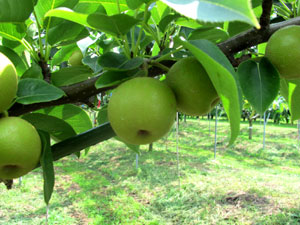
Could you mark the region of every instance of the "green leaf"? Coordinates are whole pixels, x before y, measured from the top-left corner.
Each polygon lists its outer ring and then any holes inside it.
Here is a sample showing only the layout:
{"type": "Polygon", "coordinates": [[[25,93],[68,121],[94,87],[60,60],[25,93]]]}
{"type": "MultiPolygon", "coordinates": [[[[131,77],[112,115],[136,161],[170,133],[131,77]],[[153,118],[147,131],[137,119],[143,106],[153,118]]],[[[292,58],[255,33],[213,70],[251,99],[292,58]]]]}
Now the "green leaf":
{"type": "Polygon", "coordinates": [[[85,28],[85,27],[79,24],[69,21],[63,21],[63,22],[49,29],[48,36],[48,43],[52,45],[66,41],[74,39],[85,30],[86,30],[86,36],[90,35],[89,34],[89,33],[85,28]]]}
{"type": "Polygon", "coordinates": [[[43,77],[42,70],[40,66],[34,62],[33,62],[30,68],[24,72],[21,78],[22,79],[28,78],[41,79],[42,81],[43,77]]]}
{"type": "Polygon", "coordinates": [[[126,0],[127,4],[130,9],[134,10],[140,7],[144,2],[141,0],[126,0]]]}
{"type": "MultiPolygon", "coordinates": [[[[83,26],[79,24],[69,21],[63,21],[63,22],[49,29],[48,36],[48,42],[52,45],[56,44],[57,43],[64,44],[68,43],[69,44],[75,42],[88,36],[89,34],[88,30],[83,26]]],[[[98,2],[90,2],[79,1],[79,3],[74,7],[74,11],[80,13],[89,14],[97,12],[106,13],[105,8],[98,2]]]]}
{"type": "Polygon", "coordinates": [[[52,84],[59,87],[64,86],[66,86],[81,82],[90,78],[94,76],[90,68],[86,66],[71,66],[73,67],[69,67],[63,68],[53,73],[52,72],[51,80],[52,84]]]}
{"type": "Polygon", "coordinates": [[[106,10],[102,4],[101,1],[97,0],[80,0],[76,6],[74,7],[74,11],[77,12],[85,14],[89,14],[97,12],[101,13],[106,14],[106,10]]]}
{"type": "Polygon", "coordinates": [[[158,26],[160,30],[164,33],[169,25],[170,25],[172,21],[176,20],[177,18],[182,17],[178,14],[168,14],[170,15],[166,15],[159,23],[158,26]]]}
{"type": "Polygon", "coordinates": [[[228,33],[221,29],[208,27],[209,28],[204,27],[195,30],[191,32],[190,37],[189,35],[188,40],[206,39],[215,43],[218,43],[225,40],[229,38],[229,37],[228,33]]]}
{"type": "Polygon", "coordinates": [[[62,97],[65,93],[60,89],[42,80],[36,79],[27,78],[25,79],[21,79],[18,84],[17,98],[16,102],[23,104],[30,104],[42,102],[46,102],[58,99],[62,97]]]}
{"type": "Polygon", "coordinates": [[[100,31],[105,32],[114,36],[124,35],[128,33],[130,29],[140,21],[128,15],[124,14],[118,14],[110,16],[106,15],[107,14],[100,13],[84,14],[75,12],[67,8],[60,8],[54,9],[49,11],[45,16],[50,17],[57,17],[77,23],[100,31]]]}
{"type": "Polygon", "coordinates": [[[43,170],[43,175],[44,183],[43,187],[44,193],[44,200],[47,205],[48,205],[52,195],[54,187],[55,181],[55,176],[53,162],[53,158],[50,143],[50,135],[46,132],[39,130],[39,134],[42,142],[42,155],[40,159],[40,163],[43,170]]]}
{"type": "Polygon", "coordinates": [[[72,127],[68,123],[63,120],[53,116],[45,115],[47,114],[35,113],[29,113],[24,115],[21,117],[29,122],[38,129],[47,132],[56,140],[61,141],[76,135],[76,133],[72,127]]]}
{"type": "Polygon", "coordinates": [[[100,73],[98,72],[102,71],[102,67],[98,64],[98,56],[92,55],[90,54],[83,58],[82,62],[84,62],[82,63],[88,66],[92,69],[94,73],[100,73]]]}
{"type": "Polygon", "coordinates": [[[78,47],[76,44],[72,44],[70,45],[64,46],[59,50],[55,53],[51,62],[51,64],[52,66],[57,65],[65,61],[69,61],[68,60],[72,54],[78,47]]]}
{"type": "Polygon", "coordinates": [[[160,0],[165,3],[170,7],[187,17],[197,20],[200,20],[206,22],[213,22],[236,21],[240,21],[248,23],[259,29],[260,26],[251,7],[251,3],[250,0],[225,0],[221,1],[211,0],[160,0]]]}
{"type": "Polygon", "coordinates": [[[231,132],[231,136],[229,144],[233,144],[233,143],[239,134],[240,120],[240,110],[239,95],[238,90],[237,83],[235,79],[235,72],[232,66],[224,54],[220,50],[217,46],[206,40],[189,41],[189,42],[181,40],[178,38],[175,39],[180,43],[192,53],[199,61],[203,66],[207,72],[218,94],[221,99],[222,103],[227,115],[230,122],[231,132]]]}
{"type": "Polygon", "coordinates": [[[108,122],[107,109],[107,105],[106,105],[102,107],[99,111],[97,115],[97,121],[99,125],[103,124],[108,122]]]}
{"type": "Polygon", "coordinates": [[[22,40],[26,35],[26,26],[23,24],[2,23],[0,23],[0,24],[0,36],[1,36],[13,41],[21,42],[22,40]]]}
{"type": "Polygon", "coordinates": [[[89,116],[86,111],[79,107],[75,105],[70,104],[66,104],[64,105],[63,105],[52,107],[47,108],[36,111],[38,113],[40,113],[55,117],[63,120],[69,124],[74,129],[77,134],[84,132],[92,128],[93,127],[92,122],[89,116]]]}
{"type": "Polygon", "coordinates": [[[0,52],[7,56],[14,65],[16,69],[18,75],[20,76],[25,72],[27,68],[24,62],[20,56],[15,52],[11,49],[7,47],[3,46],[0,46],[0,52]]]}
{"type": "Polygon", "coordinates": [[[38,0],[38,1],[34,9],[37,17],[38,22],[45,28],[50,22],[52,27],[62,21],[56,20],[49,18],[47,20],[43,20],[46,18],[46,13],[51,10],[59,7],[63,7],[72,8],[77,4],[79,0],[38,0]]]}
{"type": "Polygon", "coordinates": [[[262,58],[259,63],[253,60],[249,60],[244,62],[239,65],[237,72],[238,72],[240,84],[242,88],[243,93],[247,99],[257,112],[262,116],[266,110],[276,97],[278,94],[280,83],[279,73],[275,68],[269,61],[267,58],[262,58]]]}
{"type": "Polygon", "coordinates": [[[144,77],[146,76],[146,72],[144,70],[136,69],[135,70],[127,71],[120,71],[122,72],[114,71],[108,71],[104,72],[96,82],[95,86],[98,88],[110,87],[115,86],[125,81],[134,77],[144,77]]]}
{"type": "Polygon", "coordinates": [[[99,79],[96,81],[95,86],[97,89],[107,87],[111,87],[119,84],[129,79],[139,71],[137,70],[135,70],[133,71],[120,72],[116,71],[107,71],[100,75],[99,79]]]}
{"type": "Polygon", "coordinates": [[[123,12],[129,9],[127,4],[126,1],[127,0],[118,0],[120,1],[112,0],[94,0],[92,1],[97,1],[101,3],[104,7],[105,8],[108,15],[112,15],[120,13],[119,12],[119,7],[120,5],[120,11],[123,12]],[[119,2],[119,6],[118,5],[119,2]]]}
{"type": "Polygon", "coordinates": [[[0,3],[0,22],[15,23],[25,22],[29,17],[33,10],[33,4],[32,0],[1,0],[0,3]]]}
{"type": "Polygon", "coordinates": [[[143,58],[138,57],[130,59],[128,59],[125,55],[112,52],[107,52],[99,57],[98,61],[99,65],[103,67],[104,69],[118,71],[126,71],[135,69],[142,65],[144,61],[143,58]]]}
{"type": "Polygon", "coordinates": [[[231,37],[240,33],[251,28],[252,27],[248,24],[243,22],[236,21],[232,21],[234,22],[230,22],[228,26],[228,32],[230,36],[231,37]]]}
{"type": "Polygon", "coordinates": [[[284,97],[288,103],[289,108],[291,113],[291,117],[292,121],[299,120],[300,118],[300,80],[291,80],[283,79],[282,77],[280,84],[280,92],[284,97]]]}

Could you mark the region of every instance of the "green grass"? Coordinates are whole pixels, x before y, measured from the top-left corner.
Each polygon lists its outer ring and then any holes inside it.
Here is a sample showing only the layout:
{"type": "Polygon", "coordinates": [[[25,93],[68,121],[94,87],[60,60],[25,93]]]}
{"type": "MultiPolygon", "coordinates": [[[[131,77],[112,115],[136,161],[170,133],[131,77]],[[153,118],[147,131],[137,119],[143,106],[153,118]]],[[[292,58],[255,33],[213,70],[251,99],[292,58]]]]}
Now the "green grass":
{"type": "MultiPolygon", "coordinates": [[[[228,147],[229,125],[227,121],[219,121],[218,134],[217,156],[214,160],[214,123],[209,124],[207,120],[190,120],[180,124],[179,142],[180,180],[177,173],[176,135],[174,131],[167,137],[154,144],[153,152],[148,152],[148,146],[143,146],[139,160],[139,169],[135,168],[135,153],[127,149],[123,144],[112,139],[91,148],[90,153],[78,159],[74,156],[67,157],[55,163],[56,178],[55,191],[51,200],[49,215],[49,224],[98,224],[102,225],[117,224],[147,224],[151,225],[192,224],[283,224],[300,224],[300,152],[298,148],[296,126],[267,124],[266,148],[262,150],[262,125],[258,122],[253,125],[253,140],[248,140],[248,123],[241,123],[241,134],[233,146],[228,147]]],[[[7,191],[2,183],[0,187],[0,224],[45,224],[45,214],[46,210],[43,200],[41,171],[38,169],[23,177],[21,186],[16,179],[14,189],[7,191]]]]}

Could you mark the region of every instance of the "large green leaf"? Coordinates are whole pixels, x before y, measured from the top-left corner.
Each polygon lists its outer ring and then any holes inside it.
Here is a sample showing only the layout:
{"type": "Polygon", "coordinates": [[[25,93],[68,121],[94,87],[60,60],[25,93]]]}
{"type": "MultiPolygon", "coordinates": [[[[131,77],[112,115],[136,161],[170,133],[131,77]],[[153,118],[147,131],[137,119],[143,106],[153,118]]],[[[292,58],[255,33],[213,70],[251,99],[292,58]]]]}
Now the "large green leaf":
{"type": "Polygon", "coordinates": [[[53,158],[50,143],[50,135],[46,132],[39,130],[39,134],[42,142],[42,155],[40,159],[40,163],[43,170],[43,175],[44,183],[43,187],[44,193],[44,200],[47,205],[48,205],[52,195],[55,181],[55,176],[53,164],[53,158]]]}
{"type": "Polygon", "coordinates": [[[108,70],[121,71],[126,71],[136,69],[143,64],[144,61],[143,58],[138,57],[130,59],[128,59],[125,55],[112,52],[107,52],[99,57],[98,62],[100,66],[108,70]]]}
{"type": "Polygon", "coordinates": [[[28,19],[33,10],[33,4],[32,0],[0,0],[0,22],[14,23],[23,22],[28,19]]]}
{"type": "Polygon", "coordinates": [[[291,80],[281,79],[280,84],[280,92],[284,97],[287,100],[291,114],[291,116],[293,121],[298,120],[300,119],[300,80],[291,80]]]}
{"type": "Polygon", "coordinates": [[[61,141],[76,135],[76,133],[72,127],[68,123],[63,120],[53,116],[45,115],[47,114],[35,113],[29,113],[22,116],[22,118],[26,120],[32,124],[38,129],[47,132],[56,140],[61,141]]]}
{"type": "MultiPolygon", "coordinates": [[[[48,36],[48,40],[49,44],[53,45],[64,41],[68,41],[74,39],[80,34],[84,31],[85,28],[81,25],[70,21],[63,21],[63,22],[49,29],[48,36]]],[[[88,36],[90,34],[89,33],[86,29],[86,35],[84,36],[88,36]]]]}
{"type": "MultiPolygon", "coordinates": [[[[64,43],[69,42],[73,40],[74,42],[76,41],[78,36],[80,36],[80,39],[85,37],[89,35],[89,32],[81,25],[80,24],[69,21],[63,21],[63,22],[49,29],[48,36],[48,42],[52,45],[54,44],[63,42],[64,43]],[[82,33],[86,33],[83,36],[82,33]]],[[[91,2],[79,1],[79,3],[74,7],[74,11],[79,13],[88,14],[94,13],[97,12],[102,13],[106,13],[105,9],[102,5],[102,4],[96,1],[95,2],[91,2]]]]}
{"type": "Polygon", "coordinates": [[[86,80],[94,76],[90,68],[86,66],[71,66],[73,67],[69,67],[63,68],[53,73],[52,72],[51,80],[52,84],[53,84],[56,86],[67,86],[73,84],[78,83],[82,81],[86,80]]]}
{"type": "Polygon", "coordinates": [[[18,75],[21,76],[26,70],[27,69],[25,64],[21,57],[15,52],[11,49],[7,47],[3,46],[0,46],[0,52],[7,56],[14,65],[16,69],[18,75]]]}
{"type": "Polygon", "coordinates": [[[238,72],[240,84],[242,88],[243,93],[246,98],[254,108],[260,115],[263,115],[265,111],[277,96],[279,91],[280,81],[279,74],[275,67],[271,64],[267,58],[263,58],[258,62],[253,60],[249,60],[244,62],[239,65],[237,72],[238,72]]]}
{"type": "Polygon", "coordinates": [[[62,97],[65,93],[60,89],[42,80],[38,79],[27,78],[25,79],[21,79],[18,84],[17,98],[16,102],[23,104],[30,104],[42,102],[46,102],[58,99],[62,97]]]}
{"type": "Polygon", "coordinates": [[[250,24],[258,28],[260,27],[258,22],[252,9],[250,0],[221,0],[223,1],[217,0],[161,0],[175,10],[187,17],[207,22],[213,22],[236,21],[242,21],[250,24]]]}
{"type": "Polygon", "coordinates": [[[0,24],[0,36],[1,36],[13,41],[21,42],[22,40],[26,35],[26,26],[23,24],[2,23],[0,23],[0,24]]]}
{"type": "Polygon", "coordinates": [[[89,116],[86,112],[86,111],[79,107],[71,104],[66,104],[64,105],[57,106],[55,107],[51,107],[43,109],[42,109],[35,112],[46,114],[47,115],[56,117],[63,120],[69,124],[74,129],[77,134],[81,133],[90,129],[93,127],[92,122],[89,116]]]}
{"type": "Polygon", "coordinates": [[[238,91],[237,82],[235,79],[235,71],[226,57],[220,50],[219,48],[212,43],[206,40],[186,41],[181,40],[178,38],[175,39],[180,43],[192,53],[199,61],[203,66],[207,72],[221,100],[230,122],[231,130],[231,136],[229,144],[233,144],[239,133],[240,121],[240,110],[239,95],[238,91]]]}
{"type": "Polygon", "coordinates": [[[45,15],[48,11],[56,8],[61,7],[73,8],[78,2],[78,0],[38,0],[38,2],[35,7],[35,11],[37,18],[38,22],[44,27],[46,27],[50,22],[52,26],[57,24],[62,21],[58,21],[60,20],[54,21],[50,21],[54,19],[50,19],[52,18],[45,20],[46,16],[45,15]]]}
{"type": "Polygon", "coordinates": [[[57,17],[61,18],[95,29],[108,33],[115,36],[124,35],[135,25],[140,21],[128,15],[124,14],[118,14],[110,16],[102,13],[96,13],[88,14],[78,13],[71,10],[67,8],[59,8],[51,10],[44,16],[51,17],[57,17]]]}

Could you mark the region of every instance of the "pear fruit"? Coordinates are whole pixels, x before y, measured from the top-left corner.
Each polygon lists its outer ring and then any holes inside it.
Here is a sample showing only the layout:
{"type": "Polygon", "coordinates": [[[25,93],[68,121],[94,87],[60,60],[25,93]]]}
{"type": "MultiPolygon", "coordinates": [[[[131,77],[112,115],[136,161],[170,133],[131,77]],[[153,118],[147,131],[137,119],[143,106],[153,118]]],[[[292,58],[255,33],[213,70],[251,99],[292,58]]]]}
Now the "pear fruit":
{"type": "Polygon", "coordinates": [[[198,116],[209,113],[214,106],[219,102],[219,98],[217,93],[207,73],[203,67],[198,60],[194,57],[188,57],[179,60],[171,67],[166,76],[165,82],[170,86],[174,93],[177,101],[177,105],[178,111],[191,116],[198,116]]]}
{"type": "Polygon", "coordinates": [[[108,118],[114,131],[120,139],[127,143],[138,145],[151,143],[158,140],[168,133],[175,120],[176,112],[176,99],[171,89],[167,85],[156,79],[145,77],[137,77],[139,78],[134,78],[123,83],[114,90],[108,105],[108,118]]]}

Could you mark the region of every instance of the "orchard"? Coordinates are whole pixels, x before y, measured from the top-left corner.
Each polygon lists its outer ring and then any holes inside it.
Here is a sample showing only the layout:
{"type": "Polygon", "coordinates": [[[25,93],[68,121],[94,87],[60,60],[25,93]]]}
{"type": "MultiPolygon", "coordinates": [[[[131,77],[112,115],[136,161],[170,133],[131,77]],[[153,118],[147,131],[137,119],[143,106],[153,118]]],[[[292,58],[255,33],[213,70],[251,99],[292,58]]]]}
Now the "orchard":
{"type": "Polygon", "coordinates": [[[139,145],[151,144],[166,137],[176,122],[176,114],[195,117],[210,115],[217,105],[221,105],[229,123],[226,142],[228,147],[234,145],[240,133],[240,122],[244,112],[248,113],[249,124],[258,116],[262,117],[279,98],[284,100],[292,121],[300,120],[300,0],[233,0],[229,1],[197,0],[97,0],[93,1],[77,0],[68,1],[64,0],[1,0],[0,5],[0,181],[6,184],[41,167],[43,171],[45,203],[49,204],[55,182],[53,162],[75,154],[78,158],[92,146],[103,143],[112,138],[125,143],[130,150],[138,152],[139,145]],[[93,121],[87,112],[93,112],[96,116],[93,121]]]}

